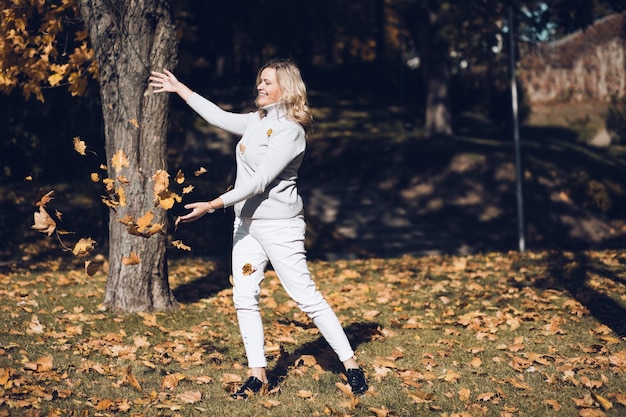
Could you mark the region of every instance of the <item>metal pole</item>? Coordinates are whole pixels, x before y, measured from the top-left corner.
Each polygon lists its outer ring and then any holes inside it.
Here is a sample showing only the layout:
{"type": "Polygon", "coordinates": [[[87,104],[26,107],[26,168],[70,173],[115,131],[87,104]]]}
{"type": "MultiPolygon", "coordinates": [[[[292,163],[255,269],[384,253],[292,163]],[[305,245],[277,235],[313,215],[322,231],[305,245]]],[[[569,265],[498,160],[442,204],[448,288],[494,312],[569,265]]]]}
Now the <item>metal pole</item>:
{"type": "Polygon", "coordinates": [[[521,151],[519,133],[518,111],[517,90],[515,67],[515,48],[514,31],[513,8],[511,4],[509,7],[509,22],[510,44],[510,61],[511,83],[512,112],[513,120],[513,131],[515,150],[516,185],[518,224],[519,251],[523,253],[525,250],[525,233],[523,201],[523,173],[521,157],[521,151]]]}

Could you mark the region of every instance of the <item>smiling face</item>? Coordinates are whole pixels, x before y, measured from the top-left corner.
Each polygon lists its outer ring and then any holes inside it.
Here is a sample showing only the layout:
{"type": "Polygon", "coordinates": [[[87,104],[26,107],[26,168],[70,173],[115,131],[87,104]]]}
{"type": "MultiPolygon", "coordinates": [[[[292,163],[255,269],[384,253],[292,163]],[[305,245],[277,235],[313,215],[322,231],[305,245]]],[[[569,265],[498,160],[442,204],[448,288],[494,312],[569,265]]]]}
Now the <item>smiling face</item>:
{"type": "Polygon", "coordinates": [[[276,69],[268,67],[263,70],[260,75],[257,86],[257,91],[258,95],[256,101],[257,105],[262,107],[279,102],[282,97],[282,91],[277,81],[276,73],[276,69]]]}

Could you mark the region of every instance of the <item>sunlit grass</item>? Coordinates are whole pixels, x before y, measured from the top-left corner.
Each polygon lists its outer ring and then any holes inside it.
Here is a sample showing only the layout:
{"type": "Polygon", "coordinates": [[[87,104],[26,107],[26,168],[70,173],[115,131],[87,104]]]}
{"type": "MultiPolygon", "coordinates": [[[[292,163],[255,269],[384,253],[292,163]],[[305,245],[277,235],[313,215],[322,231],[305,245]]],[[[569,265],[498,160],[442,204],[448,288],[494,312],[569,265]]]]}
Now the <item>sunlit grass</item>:
{"type": "Polygon", "coordinates": [[[621,415],[625,412],[626,346],[624,339],[626,302],[626,258],[618,252],[541,253],[497,253],[464,257],[442,256],[326,262],[310,262],[316,281],[339,315],[372,384],[367,395],[355,401],[335,384],[344,382],[335,356],[306,317],[289,300],[272,271],[268,271],[261,300],[266,331],[270,375],[280,382],[278,392],[244,401],[230,401],[228,393],[246,377],[246,364],[228,282],[208,282],[202,278],[220,266],[209,260],[187,259],[171,262],[171,281],[174,292],[184,296],[179,309],[173,312],[118,315],[103,311],[101,305],[106,276],[101,272],[90,278],[79,270],[47,270],[44,263],[35,270],[16,270],[0,275],[0,308],[4,318],[0,323],[0,415],[130,415],[134,416],[267,415],[411,416],[422,415],[461,416],[506,416],[621,415]],[[584,265],[582,280],[576,275],[584,265]]]}

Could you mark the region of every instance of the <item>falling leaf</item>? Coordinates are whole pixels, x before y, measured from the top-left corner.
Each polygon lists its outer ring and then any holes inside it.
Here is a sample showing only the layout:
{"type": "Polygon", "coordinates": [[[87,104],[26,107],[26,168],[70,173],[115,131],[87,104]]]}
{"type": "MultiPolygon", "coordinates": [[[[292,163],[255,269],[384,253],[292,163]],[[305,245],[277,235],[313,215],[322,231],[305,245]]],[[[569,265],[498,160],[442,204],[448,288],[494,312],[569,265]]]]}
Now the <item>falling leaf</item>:
{"type": "Polygon", "coordinates": [[[153,218],[154,220],[154,214],[152,211],[148,211],[143,215],[139,218],[137,219],[136,223],[138,231],[141,233],[145,232],[145,231],[152,223],[153,218]]]}
{"type": "Polygon", "coordinates": [[[189,251],[191,251],[191,247],[190,247],[186,245],[180,240],[177,240],[172,242],[172,245],[178,249],[189,251]]]}
{"type": "Polygon", "coordinates": [[[86,147],[87,147],[84,141],[83,141],[78,137],[74,137],[73,140],[74,150],[80,154],[84,156],[86,155],[86,147]]]}
{"type": "Polygon", "coordinates": [[[111,160],[111,165],[114,169],[116,173],[118,173],[125,167],[129,167],[129,162],[125,154],[122,150],[118,150],[113,156],[111,160]]]}
{"type": "Polygon", "coordinates": [[[81,238],[76,244],[73,249],[72,252],[75,256],[83,255],[88,253],[89,252],[94,248],[96,243],[93,239],[89,238],[81,238]]]}
{"type": "Polygon", "coordinates": [[[117,175],[117,179],[121,184],[126,185],[130,185],[130,182],[126,176],[122,175],[118,176],[117,175]]]}
{"type": "Polygon", "coordinates": [[[138,119],[133,118],[128,120],[130,124],[134,126],[134,127],[138,129],[139,128],[139,124],[137,120],[138,119]]]}
{"type": "Polygon", "coordinates": [[[153,187],[153,191],[155,200],[158,200],[160,194],[168,190],[169,184],[169,175],[166,170],[159,169],[154,173],[152,177],[152,181],[154,182],[153,187]]]}
{"type": "Polygon", "coordinates": [[[267,134],[268,139],[271,135],[272,135],[273,131],[271,128],[266,132],[267,134]]]}
{"type": "Polygon", "coordinates": [[[95,262],[87,260],[85,262],[85,271],[87,275],[91,277],[95,275],[102,265],[103,264],[99,262],[95,262]]]}
{"type": "Polygon", "coordinates": [[[194,175],[197,176],[199,176],[207,172],[207,171],[204,167],[200,167],[198,170],[194,171],[194,175]]]}
{"type": "Polygon", "coordinates": [[[121,185],[116,189],[117,196],[120,206],[125,207],[126,205],[126,193],[123,187],[121,185]]]}
{"type": "Polygon", "coordinates": [[[43,194],[35,204],[37,206],[42,207],[49,203],[53,198],[55,192],[56,191],[52,190],[47,193],[43,194]]]}
{"type": "Polygon", "coordinates": [[[176,175],[175,178],[175,182],[178,184],[183,184],[185,181],[185,176],[181,169],[179,170],[176,175]]]}
{"type": "Polygon", "coordinates": [[[184,187],[182,191],[183,194],[187,194],[192,192],[194,188],[193,184],[188,186],[184,187]]]}
{"type": "Polygon", "coordinates": [[[95,172],[93,172],[90,174],[90,178],[92,182],[96,183],[100,181],[100,178],[99,173],[95,172]]]}
{"type": "Polygon", "coordinates": [[[39,206],[39,212],[34,212],[34,224],[32,228],[42,233],[46,233],[50,237],[54,232],[56,228],[56,222],[49,215],[43,206],[39,206]]]}
{"type": "Polygon", "coordinates": [[[123,257],[122,260],[122,264],[125,265],[136,265],[140,264],[140,260],[138,255],[134,252],[131,251],[129,257],[123,257]]]}

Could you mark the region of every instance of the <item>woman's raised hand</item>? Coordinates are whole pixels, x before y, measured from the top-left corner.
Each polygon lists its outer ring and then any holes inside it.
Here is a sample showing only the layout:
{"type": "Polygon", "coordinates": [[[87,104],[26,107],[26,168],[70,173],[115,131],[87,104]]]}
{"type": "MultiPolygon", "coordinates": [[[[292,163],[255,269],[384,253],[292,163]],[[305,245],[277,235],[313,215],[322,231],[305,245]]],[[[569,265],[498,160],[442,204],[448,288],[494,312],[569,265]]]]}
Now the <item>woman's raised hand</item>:
{"type": "Polygon", "coordinates": [[[165,69],[163,73],[155,71],[151,71],[151,75],[149,78],[150,83],[148,84],[152,87],[155,88],[154,93],[167,92],[176,92],[181,83],[177,79],[171,72],[165,69]]]}

